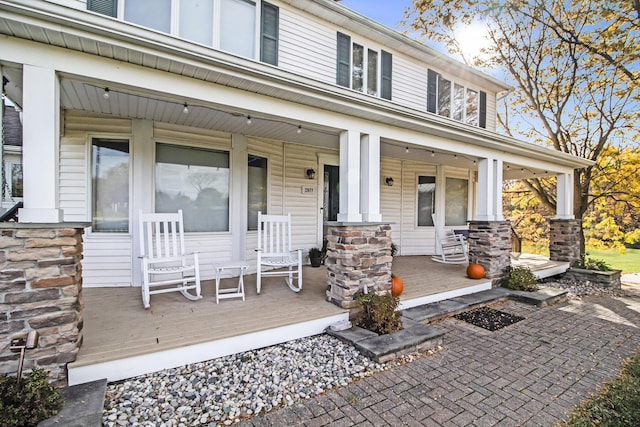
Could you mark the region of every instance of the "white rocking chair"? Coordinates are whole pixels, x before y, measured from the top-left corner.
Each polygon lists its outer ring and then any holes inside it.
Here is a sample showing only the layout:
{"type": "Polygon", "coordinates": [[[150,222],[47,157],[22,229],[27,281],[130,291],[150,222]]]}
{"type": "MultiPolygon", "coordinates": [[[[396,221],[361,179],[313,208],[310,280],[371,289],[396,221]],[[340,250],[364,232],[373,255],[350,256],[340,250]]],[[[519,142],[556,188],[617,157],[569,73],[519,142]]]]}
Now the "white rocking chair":
{"type": "Polygon", "coordinates": [[[469,264],[467,245],[464,236],[455,234],[453,230],[448,230],[440,227],[440,225],[437,221],[435,212],[432,216],[435,231],[436,249],[436,254],[432,258],[433,261],[448,264],[469,264]]]}
{"type": "Polygon", "coordinates": [[[184,248],[184,235],[182,209],[175,213],[154,213],[144,214],[140,211],[139,219],[140,241],[140,254],[143,278],[142,291],[143,308],[148,309],[150,305],[150,295],[176,291],[180,291],[185,297],[191,300],[197,300],[201,298],[201,290],[198,253],[186,254],[184,248]],[[188,291],[195,290],[195,296],[188,291]],[[188,263],[188,258],[193,259],[192,263],[188,263]],[[150,290],[158,286],[160,289],[150,290]]]}
{"type": "Polygon", "coordinates": [[[263,276],[286,276],[285,281],[292,291],[299,293],[302,289],[302,249],[291,250],[291,214],[283,215],[264,215],[258,211],[258,236],[257,261],[257,276],[256,280],[257,294],[261,293],[261,280],[263,276]]]}

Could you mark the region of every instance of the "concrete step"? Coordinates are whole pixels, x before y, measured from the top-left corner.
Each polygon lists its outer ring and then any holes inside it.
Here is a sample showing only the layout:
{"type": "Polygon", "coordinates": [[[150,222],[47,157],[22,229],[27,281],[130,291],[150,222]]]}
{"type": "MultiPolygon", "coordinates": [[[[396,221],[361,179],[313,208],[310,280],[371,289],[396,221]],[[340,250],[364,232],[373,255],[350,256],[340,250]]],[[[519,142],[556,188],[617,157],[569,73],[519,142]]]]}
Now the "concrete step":
{"type": "Polygon", "coordinates": [[[64,403],[63,407],[57,415],[39,423],[37,427],[50,427],[54,426],[77,427],[97,427],[102,426],[102,415],[106,390],[107,380],[103,379],[64,388],[61,391],[64,403]]]}

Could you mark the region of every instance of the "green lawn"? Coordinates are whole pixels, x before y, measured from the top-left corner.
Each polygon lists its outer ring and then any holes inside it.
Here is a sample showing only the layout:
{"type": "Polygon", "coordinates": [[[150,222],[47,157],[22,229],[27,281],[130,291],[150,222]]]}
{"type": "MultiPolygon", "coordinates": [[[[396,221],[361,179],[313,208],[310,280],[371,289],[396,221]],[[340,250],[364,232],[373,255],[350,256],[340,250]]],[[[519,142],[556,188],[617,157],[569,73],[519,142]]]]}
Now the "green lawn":
{"type": "Polygon", "coordinates": [[[614,269],[619,269],[623,271],[623,273],[631,273],[640,272],[640,249],[626,249],[625,253],[621,254],[616,250],[611,249],[607,250],[596,250],[592,249],[587,251],[587,257],[604,260],[606,262],[614,269]]]}
{"type": "Polygon", "coordinates": [[[640,425],[640,353],[638,353],[624,364],[622,372],[618,378],[604,385],[598,394],[593,396],[572,410],[569,419],[558,424],[561,427],[589,427],[594,426],[609,427],[636,426],[640,425]]]}
{"type": "MultiPolygon", "coordinates": [[[[612,249],[603,250],[589,249],[587,251],[587,257],[595,259],[603,260],[614,269],[619,269],[623,271],[623,273],[633,273],[640,272],[640,249],[626,249],[624,253],[621,254],[618,250],[612,249]]],[[[530,253],[539,254],[545,256],[549,256],[548,246],[544,246],[536,247],[527,242],[523,242],[523,246],[522,249],[523,253],[530,253]]]]}

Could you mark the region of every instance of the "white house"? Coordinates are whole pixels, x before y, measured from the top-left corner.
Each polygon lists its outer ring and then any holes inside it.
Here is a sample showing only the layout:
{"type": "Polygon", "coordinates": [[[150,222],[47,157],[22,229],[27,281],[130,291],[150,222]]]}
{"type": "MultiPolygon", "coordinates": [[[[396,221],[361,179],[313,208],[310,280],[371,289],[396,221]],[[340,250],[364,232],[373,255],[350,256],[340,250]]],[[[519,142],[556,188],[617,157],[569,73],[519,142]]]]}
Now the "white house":
{"type": "Polygon", "coordinates": [[[435,211],[446,227],[467,228],[469,222],[503,224],[501,193],[503,179],[546,175],[558,177],[558,222],[572,224],[573,171],[589,162],[496,133],[496,100],[509,86],[329,0],[0,0],[0,63],[6,96],[23,111],[23,207],[19,212],[19,224],[87,224],[83,238],[82,287],[139,287],[137,213],[184,210],[188,248],[200,251],[205,279],[213,276],[212,262],[255,259],[257,211],[293,214],[295,247],[321,246],[327,224],[389,224],[401,255],[434,254],[435,246],[431,213],[435,211]]]}

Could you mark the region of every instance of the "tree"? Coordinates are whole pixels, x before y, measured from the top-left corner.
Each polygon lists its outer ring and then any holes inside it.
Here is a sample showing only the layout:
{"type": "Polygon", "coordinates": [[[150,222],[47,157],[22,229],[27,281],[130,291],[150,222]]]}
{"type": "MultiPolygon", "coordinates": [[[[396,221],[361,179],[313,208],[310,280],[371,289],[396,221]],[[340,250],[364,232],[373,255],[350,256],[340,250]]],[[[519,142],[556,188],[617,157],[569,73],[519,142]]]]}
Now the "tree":
{"type": "MultiPolygon", "coordinates": [[[[456,38],[456,27],[479,21],[485,24],[490,45],[474,58],[464,58],[466,62],[482,68],[501,69],[514,89],[506,99],[504,109],[497,120],[508,135],[522,137],[557,150],[597,161],[611,145],[621,147],[640,137],[637,125],[640,119],[640,48],[640,7],[638,0],[621,0],[598,2],[583,0],[453,0],[444,2],[436,0],[415,0],[405,15],[411,22],[411,27],[425,38],[444,44],[451,53],[463,56],[463,50],[456,38]]],[[[574,214],[580,222],[592,204],[602,198],[593,184],[609,171],[596,165],[575,171],[574,214]]],[[[555,188],[543,179],[529,179],[524,184],[546,205],[555,211],[555,188]]],[[[581,234],[581,253],[585,253],[585,238],[581,234]]]]}

